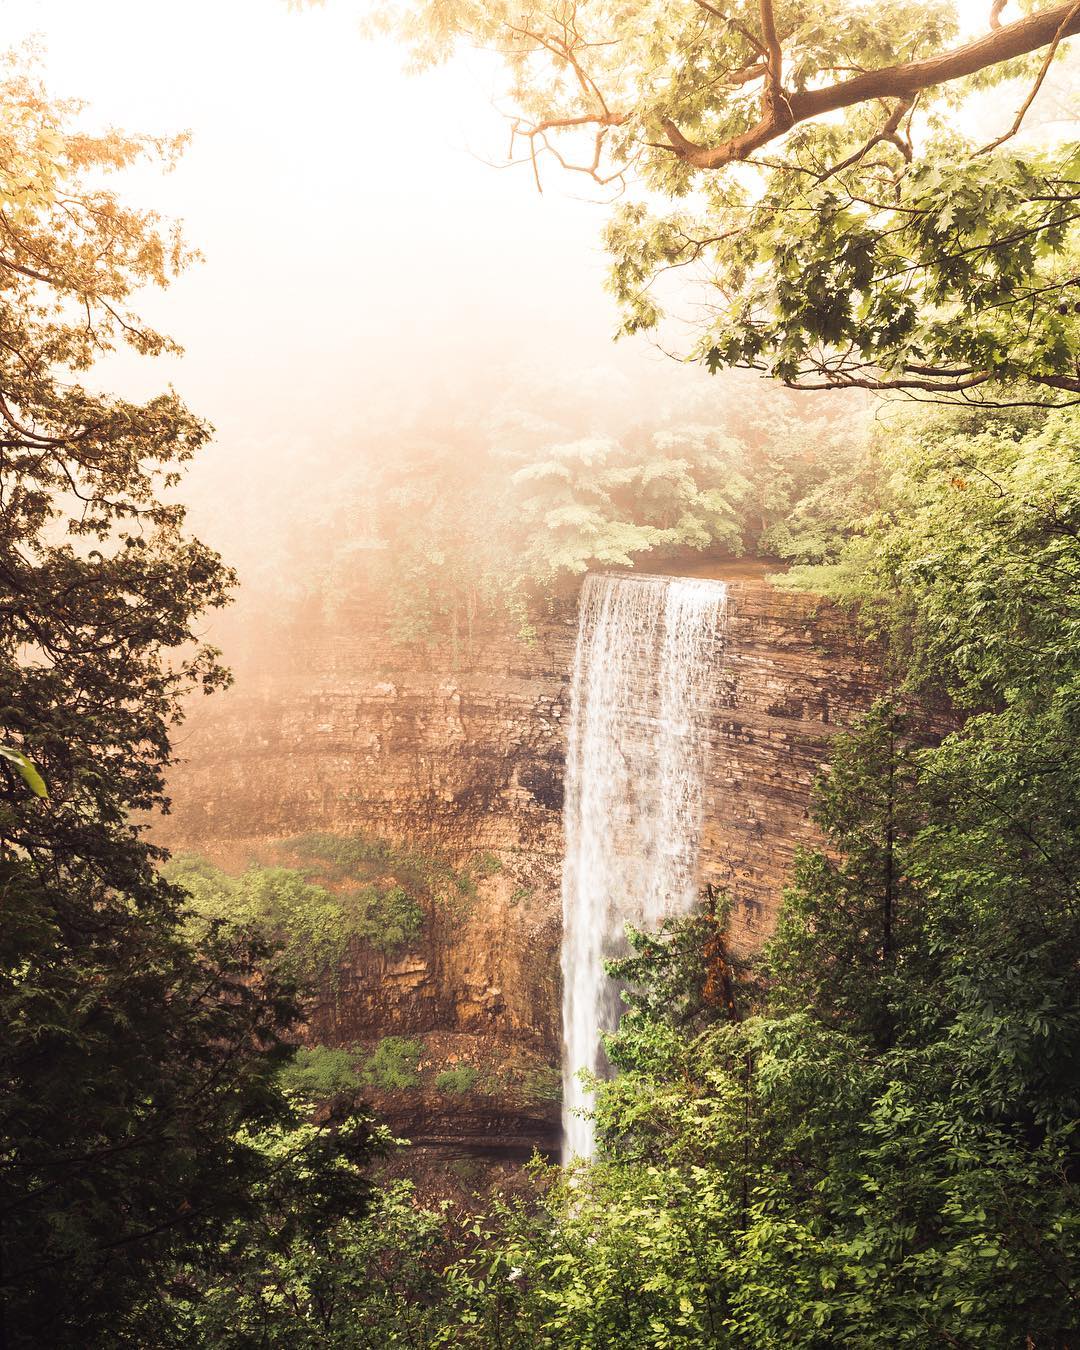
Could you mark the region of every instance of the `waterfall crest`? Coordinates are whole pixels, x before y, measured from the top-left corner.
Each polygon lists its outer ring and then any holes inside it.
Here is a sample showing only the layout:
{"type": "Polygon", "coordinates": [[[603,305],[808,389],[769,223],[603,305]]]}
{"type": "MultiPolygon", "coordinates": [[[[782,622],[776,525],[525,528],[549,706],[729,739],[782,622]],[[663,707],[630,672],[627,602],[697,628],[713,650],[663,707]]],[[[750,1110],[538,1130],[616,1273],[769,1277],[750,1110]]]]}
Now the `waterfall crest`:
{"type": "Polygon", "coordinates": [[[624,926],[655,927],[667,916],[688,911],[695,897],[703,802],[703,774],[709,718],[726,621],[727,586],[717,581],[653,576],[591,574],[582,589],[572,680],[564,813],[566,854],[563,878],[563,1159],[592,1154],[593,1124],[577,1113],[592,1100],[576,1077],[582,1067],[602,1073],[606,1066],[599,1033],[617,1025],[620,1004],[617,988],[603,971],[602,961],[625,951],[624,926]]]}

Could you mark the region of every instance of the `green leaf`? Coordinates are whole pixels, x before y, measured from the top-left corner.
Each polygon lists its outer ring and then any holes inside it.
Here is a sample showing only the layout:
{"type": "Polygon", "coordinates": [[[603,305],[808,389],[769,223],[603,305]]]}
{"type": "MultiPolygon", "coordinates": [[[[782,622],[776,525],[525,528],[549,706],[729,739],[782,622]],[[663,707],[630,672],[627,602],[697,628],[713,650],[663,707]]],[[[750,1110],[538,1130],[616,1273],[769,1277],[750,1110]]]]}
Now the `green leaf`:
{"type": "Polygon", "coordinates": [[[40,798],[45,798],[49,795],[46,783],[35,765],[25,754],[10,747],[0,745],[0,756],[14,764],[27,785],[34,794],[40,798]]]}

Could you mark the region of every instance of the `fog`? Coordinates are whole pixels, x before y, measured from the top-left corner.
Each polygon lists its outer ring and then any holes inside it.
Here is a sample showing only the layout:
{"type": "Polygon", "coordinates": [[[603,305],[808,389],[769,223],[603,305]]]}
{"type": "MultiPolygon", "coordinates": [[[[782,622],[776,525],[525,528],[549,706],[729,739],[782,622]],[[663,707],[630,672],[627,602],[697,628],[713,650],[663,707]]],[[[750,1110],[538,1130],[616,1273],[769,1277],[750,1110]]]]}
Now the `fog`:
{"type": "Polygon", "coordinates": [[[644,341],[612,343],[618,316],[604,289],[603,203],[588,199],[591,182],[553,177],[541,195],[528,168],[496,169],[506,150],[506,126],[493,106],[495,70],[477,55],[416,78],[405,73],[400,48],[362,37],[353,3],[291,12],[282,0],[193,0],[182,6],[133,0],[4,0],[7,43],[40,38],[44,79],[52,96],[86,99],[86,125],[160,134],[191,130],[191,143],[174,173],[143,165],[125,175],[124,195],[185,221],[187,236],[205,257],[168,291],[144,296],[142,314],[184,344],[183,359],[115,358],[96,377],[131,397],[148,396],[170,381],[217,433],[184,482],[193,526],[238,567],[249,595],[287,586],[297,535],[364,533],[364,474],[394,454],[395,436],[437,436],[450,426],[464,469],[471,454],[470,434],[516,407],[567,435],[619,434],[620,425],[655,410],[659,422],[684,401],[698,421],[721,420],[725,402],[780,398],[759,381],[708,378],[699,367],[681,367],[644,341]],[[551,413],[553,403],[573,405],[572,426],[551,413]]]}
{"type": "Polygon", "coordinates": [[[255,528],[263,551],[273,548],[274,518],[296,486],[311,489],[312,466],[362,453],[367,430],[426,409],[436,422],[447,398],[459,406],[468,389],[493,393],[531,369],[609,367],[629,373],[671,365],[645,344],[611,344],[616,314],[603,289],[602,204],[574,199],[564,182],[540,196],[529,171],[491,168],[505,152],[504,127],[491,105],[491,76],[478,58],[416,78],[403,73],[400,49],[364,40],[349,4],[291,13],[282,0],[194,0],[182,6],[136,0],[8,0],[2,7],[8,44],[39,35],[45,81],[52,96],[86,99],[85,124],[152,133],[191,131],[191,144],[173,174],[143,167],[125,174],[125,195],[185,221],[187,236],[205,257],[167,292],[146,294],[140,310],[185,346],[183,359],[114,361],[104,376],[112,387],[142,397],[172,381],[192,408],[214,424],[218,435],[186,480],[195,524],[243,568],[255,528]]]}

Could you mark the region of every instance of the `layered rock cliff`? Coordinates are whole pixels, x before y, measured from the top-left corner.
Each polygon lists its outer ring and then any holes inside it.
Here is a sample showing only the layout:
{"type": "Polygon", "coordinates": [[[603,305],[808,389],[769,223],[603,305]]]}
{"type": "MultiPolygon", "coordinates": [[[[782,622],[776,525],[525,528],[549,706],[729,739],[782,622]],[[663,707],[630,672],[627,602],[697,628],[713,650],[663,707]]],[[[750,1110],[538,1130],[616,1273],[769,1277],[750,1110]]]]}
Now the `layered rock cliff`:
{"type": "MultiPolygon", "coordinates": [[[[339,1041],[390,1033],[441,1031],[508,1037],[557,1061],[562,778],[569,677],[577,622],[572,611],[542,623],[528,643],[507,629],[476,633],[469,656],[455,668],[447,649],[418,653],[391,643],[373,596],[328,623],[311,624],[289,655],[240,676],[236,688],[193,710],[181,743],[185,761],[171,776],[172,811],[156,832],[171,847],[197,849],[227,866],[239,866],[275,841],[312,831],[370,834],[438,852],[460,862],[486,854],[501,860],[501,870],[481,881],[468,905],[432,911],[417,949],[396,957],[358,948],[314,1021],[320,1035],[339,1041]]],[[[764,579],[764,568],[737,564],[711,573],[729,578],[730,607],[720,709],[712,727],[701,876],[732,893],[732,942],[746,950],[768,933],[796,849],[815,838],[808,812],[811,785],[832,735],[865,709],[882,687],[879,668],[846,614],[820,598],[777,590],[764,579]]]]}

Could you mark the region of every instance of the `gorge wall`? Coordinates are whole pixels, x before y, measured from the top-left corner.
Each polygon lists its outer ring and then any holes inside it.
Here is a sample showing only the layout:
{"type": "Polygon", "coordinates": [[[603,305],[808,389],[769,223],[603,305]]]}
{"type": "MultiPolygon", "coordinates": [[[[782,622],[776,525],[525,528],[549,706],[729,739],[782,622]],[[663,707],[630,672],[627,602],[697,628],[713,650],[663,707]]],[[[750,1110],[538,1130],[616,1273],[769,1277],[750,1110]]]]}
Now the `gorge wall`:
{"type": "MultiPolygon", "coordinates": [[[[482,879],[468,903],[432,910],[415,950],[400,959],[358,947],[313,1019],[314,1035],[335,1044],[387,1034],[431,1033],[525,1051],[558,1064],[561,816],[568,687],[577,619],[572,611],[540,623],[531,643],[506,630],[477,632],[455,666],[445,648],[419,654],[393,645],[376,595],[366,595],[328,621],[311,622],[275,656],[241,667],[235,688],[193,708],[178,743],[183,760],[170,777],[173,810],[154,831],[173,850],[195,850],[234,870],[278,841],[313,831],[373,835],[439,853],[456,862],[491,854],[502,866],[482,879]]],[[[708,572],[729,581],[730,606],[721,707],[710,728],[701,878],[727,889],[734,900],[730,936],[736,949],[753,949],[768,935],[797,848],[816,838],[808,812],[812,782],[833,734],[854,720],[883,688],[879,665],[847,614],[821,598],[776,589],[765,580],[762,565],[735,564],[708,572]]]]}

